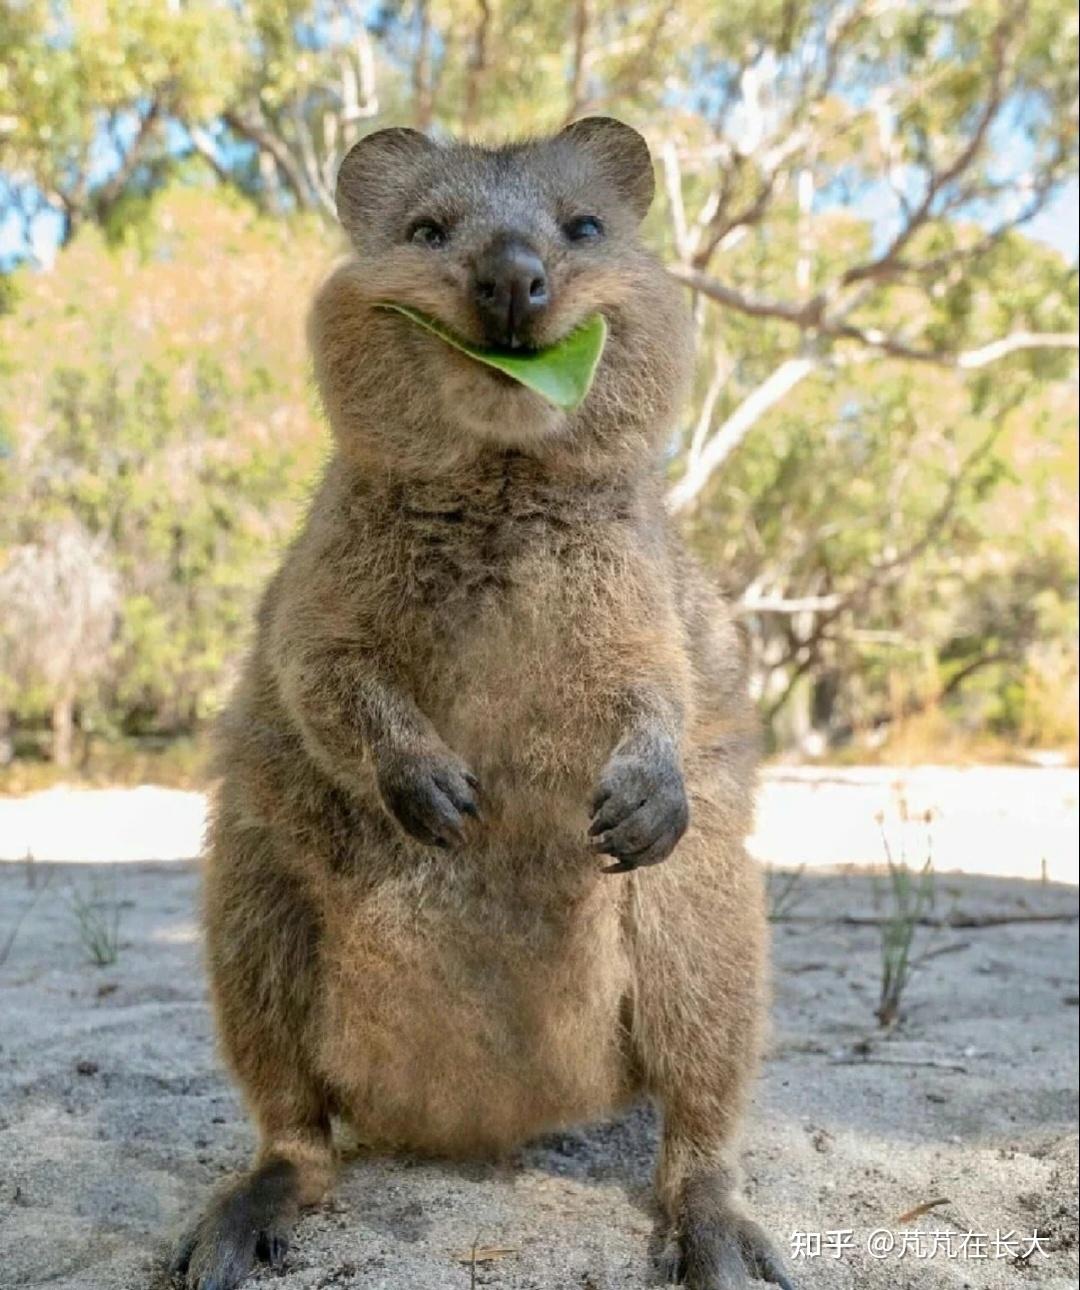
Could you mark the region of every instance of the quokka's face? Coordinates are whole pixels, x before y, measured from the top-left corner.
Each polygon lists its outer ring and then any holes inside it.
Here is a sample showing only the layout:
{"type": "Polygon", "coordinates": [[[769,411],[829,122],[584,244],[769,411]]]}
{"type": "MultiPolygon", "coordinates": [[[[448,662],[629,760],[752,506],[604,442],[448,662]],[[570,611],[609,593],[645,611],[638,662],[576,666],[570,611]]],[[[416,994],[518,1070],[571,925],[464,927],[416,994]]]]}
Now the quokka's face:
{"type": "MultiPolygon", "coordinates": [[[[559,340],[590,315],[615,309],[627,290],[626,258],[638,249],[637,229],[653,195],[653,172],[647,146],[634,130],[606,117],[579,121],[551,139],[492,149],[454,143],[439,144],[412,130],[382,130],[358,143],[344,160],[338,178],[337,207],[363,269],[365,298],[413,307],[475,345],[516,351],[543,348],[559,340]]],[[[387,314],[387,325],[397,328],[416,376],[441,391],[447,411],[471,430],[505,442],[517,442],[557,429],[565,416],[511,379],[468,358],[399,315],[387,314]]]]}

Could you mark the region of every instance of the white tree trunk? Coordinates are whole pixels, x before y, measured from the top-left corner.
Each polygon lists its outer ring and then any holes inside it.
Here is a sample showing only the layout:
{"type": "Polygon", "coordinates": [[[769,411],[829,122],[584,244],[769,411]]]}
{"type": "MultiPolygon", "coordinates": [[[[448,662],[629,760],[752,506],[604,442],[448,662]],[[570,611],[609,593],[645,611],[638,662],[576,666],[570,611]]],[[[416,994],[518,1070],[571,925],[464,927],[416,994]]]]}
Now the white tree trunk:
{"type": "Polygon", "coordinates": [[[74,741],[74,699],[71,691],[65,691],[55,698],[52,709],[52,760],[58,767],[67,768],[72,764],[74,741]]]}
{"type": "Polygon", "coordinates": [[[757,422],[819,366],[819,360],[810,356],[787,359],[745,399],[705,443],[696,459],[688,463],[686,473],[668,492],[668,507],[675,514],[685,511],[696,500],[714,472],[739,445],[757,422]]]}

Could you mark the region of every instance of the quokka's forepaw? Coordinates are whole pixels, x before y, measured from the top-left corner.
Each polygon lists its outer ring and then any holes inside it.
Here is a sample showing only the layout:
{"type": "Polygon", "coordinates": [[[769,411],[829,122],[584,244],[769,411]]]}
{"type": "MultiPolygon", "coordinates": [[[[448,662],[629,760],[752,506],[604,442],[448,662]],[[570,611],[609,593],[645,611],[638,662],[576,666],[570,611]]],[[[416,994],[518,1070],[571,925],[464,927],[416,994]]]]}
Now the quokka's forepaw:
{"type": "Polygon", "coordinates": [[[594,852],[614,856],[617,863],[604,867],[604,873],[622,873],[661,862],[669,856],[685,832],[689,822],[689,807],[682,775],[674,749],[669,743],[664,742],[639,749],[617,750],[604,768],[591,806],[592,818],[589,833],[594,852]]]}
{"type": "Polygon", "coordinates": [[[465,764],[448,749],[396,757],[380,772],[379,785],[386,806],[403,829],[410,835],[426,845],[444,848],[465,842],[465,817],[479,818],[478,783],[465,764]]]}

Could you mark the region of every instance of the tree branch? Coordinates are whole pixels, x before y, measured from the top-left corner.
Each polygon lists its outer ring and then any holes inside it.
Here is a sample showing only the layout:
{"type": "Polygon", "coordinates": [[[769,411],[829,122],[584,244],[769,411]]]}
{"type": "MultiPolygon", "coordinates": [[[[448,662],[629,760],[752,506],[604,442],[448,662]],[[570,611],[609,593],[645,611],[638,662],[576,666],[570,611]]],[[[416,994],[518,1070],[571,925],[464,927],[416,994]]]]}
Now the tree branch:
{"type": "Polygon", "coordinates": [[[669,266],[672,276],[715,302],[750,317],[775,319],[790,324],[816,336],[857,341],[867,348],[892,357],[964,370],[980,367],[1021,349],[1046,348],[1077,348],[1077,336],[1067,333],[1046,333],[1018,332],[976,349],[964,352],[954,352],[918,347],[877,328],[861,327],[825,316],[827,296],[820,292],[802,304],[746,295],[684,265],[669,266]]]}
{"type": "Polygon", "coordinates": [[[142,118],[136,135],[116,172],[95,193],[93,199],[100,216],[105,216],[121,195],[145,153],[161,111],[161,101],[154,97],[146,114],[142,118]]]}
{"type": "Polygon", "coordinates": [[[1003,85],[1008,37],[1012,22],[1011,12],[1002,17],[995,30],[993,40],[993,66],[990,83],[984,105],[971,136],[951,163],[938,171],[931,171],[923,198],[885,250],[877,257],[848,269],[841,278],[841,284],[846,286],[865,280],[887,276],[893,269],[902,251],[922,226],[933,217],[933,206],[938,196],[969,169],[982,149],[992,124],[1000,111],[1005,98],[1003,85]]]}
{"type": "Polygon", "coordinates": [[[478,14],[468,60],[464,107],[462,121],[466,134],[474,127],[478,112],[481,87],[488,68],[488,42],[491,18],[491,7],[490,0],[477,0],[478,14]]]}
{"type": "Polygon", "coordinates": [[[1024,331],[1014,333],[976,349],[955,355],[955,364],[959,369],[968,370],[980,368],[1018,351],[1042,348],[1078,349],[1078,336],[1074,333],[1034,333],[1024,331]]]}
{"type": "Polygon", "coordinates": [[[303,209],[310,209],[314,203],[314,196],[308,188],[302,168],[283,141],[262,123],[250,117],[241,116],[239,112],[229,109],[222,114],[222,120],[238,134],[250,141],[262,152],[272,158],[299,206],[303,209]]]}
{"type": "Polygon", "coordinates": [[[710,437],[695,460],[689,462],[684,476],[668,491],[668,507],[673,514],[685,511],[697,499],[714,472],[739,445],[757,421],[818,367],[820,359],[812,357],[796,357],[783,361],[764,382],[748,396],[710,437]]]}
{"type": "Polygon", "coordinates": [[[795,597],[791,598],[780,596],[745,596],[733,606],[735,614],[745,616],[764,613],[791,616],[809,612],[829,612],[841,606],[843,600],[837,593],[828,595],[795,597]]]}
{"type": "Polygon", "coordinates": [[[586,101],[585,90],[585,78],[587,63],[587,42],[589,23],[588,0],[576,0],[573,15],[573,30],[572,55],[569,94],[569,103],[565,121],[570,122],[581,113],[586,101]]]}
{"type": "Polygon", "coordinates": [[[419,32],[412,70],[412,79],[414,99],[414,123],[417,129],[424,130],[430,126],[434,109],[433,76],[431,61],[431,21],[429,0],[418,0],[419,32]]]}
{"type": "Polygon", "coordinates": [[[297,140],[307,188],[322,211],[331,217],[335,215],[336,207],[334,191],[326,182],[320,168],[315,148],[315,143],[301,107],[297,106],[290,114],[297,140]]]}
{"type": "Polygon", "coordinates": [[[747,296],[736,289],[725,286],[715,279],[693,268],[679,264],[668,267],[670,274],[685,285],[724,306],[753,317],[778,319],[806,329],[819,326],[826,299],[820,294],[803,303],[797,304],[765,298],[747,296]]]}
{"type": "Polygon", "coordinates": [[[776,194],[785,163],[805,146],[808,136],[804,128],[792,128],[781,142],[760,156],[760,173],[756,192],[742,207],[732,212],[728,211],[731,181],[735,171],[753,159],[754,154],[736,156],[728,179],[715,193],[715,199],[710,205],[710,216],[697,227],[690,262],[694,269],[704,270],[716,251],[735,230],[760,223],[776,194]]]}
{"type": "Polygon", "coordinates": [[[219,182],[223,184],[233,183],[233,177],[218,155],[217,149],[212,138],[204,128],[194,124],[187,129],[194,151],[204,160],[214,173],[219,182]]]}
{"type": "Polygon", "coordinates": [[[668,140],[661,147],[660,156],[669,211],[671,216],[673,237],[676,253],[680,261],[686,261],[689,256],[689,233],[683,196],[682,173],[677,151],[673,141],[668,140]]]}
{"type": "Polygon", "coordinates": [[[910,345],[877,329],[856,327],[849,324],[835,324],[825,323],[819,329],[820,333],[837,338],[855,340],[885,356],[960,370],[973,370],[987,365],[1018,351],[1043,348],[1076,350],[1080,347],[1077,336],[1071,333],[1038,333],[1019,331],[972,350],[953,352],[928,349],[910,345]]]}
{"type": "Polygon", "coordinates": [[[693,464],[699,458],[711,425],[716,405],[722,392],[734,369],[734,365],[722,351],[718,350],[714,362],[714,372],[702,402],[700,413],[692,435],[688,451],[688,461],[693,464]]]}
{"type": "Polygon", "coordinates": [[[357,33],[352,58],[347,51],[342,64],[342,101],[341,118],[344,125],[376,116],[379,110],[375,56],[370,35],[361,14],[353,14],[357,33]]]}
{"type": "MultiPolygon", "coordinates": [[[[698,498],[712,475],[741,443],[757,421],[781,401],[802,381],[821,366],[822,358],[804,355],[787,359],[779,365],[765,381],[749,394],[704,443],[699,427],[694,436],[697,452],[689,456],[685,473],[668,492],[668,506],[673,515],[687,510],[698,498]]],[[[1079,349],[1080,345],[1076,334],[1016,332],[975,349],[952,354],[916,350],[872,333],[846,327],[828,334],[855,335],[881,354],[934,364],[960,371],[977,370],[1016,352],[1036,348],[1079,349]]],[[[875,355],[865,354],[864,361],[875,355]]]]}

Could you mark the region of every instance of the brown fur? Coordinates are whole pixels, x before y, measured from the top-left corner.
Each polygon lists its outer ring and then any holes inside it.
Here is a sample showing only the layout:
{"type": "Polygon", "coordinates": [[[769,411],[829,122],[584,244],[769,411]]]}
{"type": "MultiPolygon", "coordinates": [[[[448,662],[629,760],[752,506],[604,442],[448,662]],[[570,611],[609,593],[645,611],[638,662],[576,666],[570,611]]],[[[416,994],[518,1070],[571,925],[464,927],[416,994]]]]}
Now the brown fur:
{"type": "MultiPolygon", "coordinates": [[[[662,456],[688,382],[692,342],[679,291],[636,236],[651,188],[636,134],[606,121],[580,123],[553,140],[495,150],[432,144],[409,132],[385,132],[360,144],[343,166],[338,205],[357,252],[331,276],[316,300],[309,327],[317,375],[337,446],[307,520],[262,603],[254,652],[220,729],[220,783],[206,866],[206,924],[213,995],[222,1043],[261,1131],[261,1170],[293,1165],[291,1205],[317,1201],[333,1175],[330,1116],[342,1116],[368,1143],[440,1154],[499,1153],[546,1129],[603,1115],[646,1093],[665,1113],[657,1193],[680,1241],[684,1276],[702,1290],[741,1285],[747,1268],[768,1276],[764,1237],[736,1209],[736,1135],[762,1035],[766,941],[761,884],[742,847],[750,818],[756,740],[736,628],[672,535],[662,504],[662,456]],[[469,259],[495,229],[523,230],[545,258],[554,300],[537,343],[556,338],[599,307],[611,334],[592,392],[576,412],[560,413],[374,302],[407,302],[476,337],[466,286],[469,259]],[[692,823],[668,861],[623,875],[604,874],[587,832],[596,783],[650,774],[658,762],[685,779],[692,823]],[[465,816],[453,846],[425,846],[392,816],[429,771],[467,798],[474,775],[480,818],[465,816]],[[438,251],[403,240],[401,230],[417,211],[452,223],[451,245],[438,251]],[[565,247],[558,222],[582,210],[603,216],[606,236],[599,247],[565,247]]],[[[242,1181],[206,1218],[183,1252],[194,1285],[230,1285],[219,1246],[253,1185],[242,1181]]]]}

